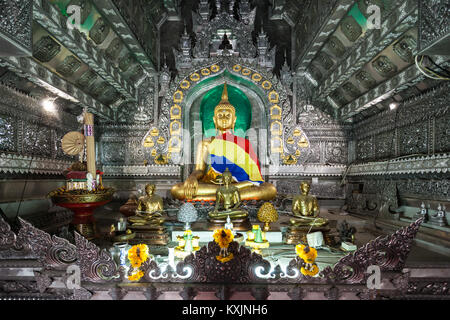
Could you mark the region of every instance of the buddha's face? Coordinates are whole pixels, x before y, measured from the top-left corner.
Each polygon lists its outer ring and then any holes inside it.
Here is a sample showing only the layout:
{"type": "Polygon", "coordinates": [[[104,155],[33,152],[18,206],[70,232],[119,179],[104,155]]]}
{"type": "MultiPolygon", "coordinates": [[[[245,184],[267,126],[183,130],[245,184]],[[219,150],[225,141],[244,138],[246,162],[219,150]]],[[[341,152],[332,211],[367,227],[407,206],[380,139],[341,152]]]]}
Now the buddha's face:
{"type": "Polygon", "coordinates": [[[149,196],[153,195],[155,189],[155,185],[150,184],[146,186],[145,190],[147,195],[149,196]]]}
{"type": "Polygon", "coordinates": [[[216,128],[220,131],[224,131],[229,130],[234,128],[236,120],[235,111],[230,108],[216,108],[213,120],[216,128]]]}
{"type": "Polygon", "coordinates": [[[301,183],[300,188],[303,195],[307,195],[309,193],[310,189],[310,185],[308,183],[304,182],[305,183],[301,183]]]}
{"type": "Polygon", "coordinates": [[[223,180],[225,185],[228,185],[232,183],[232,174],[228,172],[225,172],[223,175],[223,180]]]}

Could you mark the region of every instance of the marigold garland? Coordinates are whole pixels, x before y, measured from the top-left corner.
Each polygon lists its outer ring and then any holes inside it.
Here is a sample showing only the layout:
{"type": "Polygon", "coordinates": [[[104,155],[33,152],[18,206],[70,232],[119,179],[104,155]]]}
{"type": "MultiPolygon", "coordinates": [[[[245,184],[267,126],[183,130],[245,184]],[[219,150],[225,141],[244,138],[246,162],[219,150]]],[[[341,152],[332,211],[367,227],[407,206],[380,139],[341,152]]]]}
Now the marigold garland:
{"type": "Polygon", "coordinates": [[[221,262],[224,263],[231,261],[234,257],[233,253],[231,253],[227,256],[225,257],[219,256],[221,255],[217,256],[216,255],[216,259],[221,262]]]}
{"type": "Polygon", "coordinates": [[[227,249],[229,245],[233,240],[234,236],[231,230],[227,229],[218,229],[214,231],[213,237],[214,239],[221,249],[220,251],[220,255],[215,257],[217,260],[223,263],[225,263],[233,259],[234,257],[233,253],[227,254],[227,249]]]}
{"type": "Polygon", "coordinates": [[[144,272],[140,270],[139,269],[143,263],[147,261],[149,257],[148,246],[144,244],[140,244],[133,246],[128,252],[128,258],[130,261],[131,265],[135,271],[128,278],[131,281],[138,281],[144,276],[144,272]]]}
{"type": "Polygon", "coordinates": [[[302,245],[304,244],[300,244],[296,246],[296,252],[299,257],[307,263],[314,263],[314,262],[317,257],[317,250],[308,246],[302,245]]]}
{"type": "Polygon", "coordinates": [[[148,250],[148,246],[144,244],[140,244],[132,247],[128,252],[128,258],[130,261],[133,268],[138,268],[148,259],[149,255],[148,250]]]}
{"type": "Polygon", "coordinates": [[[234,237],[234,236],[231,230],[227,229],[218,229],[214,231],[213,237],[215,241],[220,247],[221,249],[226,248],[228,248],[229,244],[233,241],[234,237]]]}
{"type": "Polygon", "coordinates": [[[306,246],[302,244],[298,244],[295,249],[296,249],[296,254],[302,259],[305,264],[300,270],[303,275],[307,276],[311,276],[311,277],[316,275],[319,273],[319,269],[316,263],[314,263],[316,258],[317,258],[317,250],[308,246],[306,246]]]}
{"type": "Polygon", "coordinates": [[[140,270],[139,271],[134,273],[130,276],[127,278],[131,281],[138,281],[144,276],[144,272],[140,270]]]}
{"type": "Polygon", "coordinates": [[[317,265],[315,264],[313,264],[311,269],[308,269],[304,267],[301,268],[301,273],[306,276],[312,276],[310,277],[317,275],[319,273],[319,269],[317,265]]]}

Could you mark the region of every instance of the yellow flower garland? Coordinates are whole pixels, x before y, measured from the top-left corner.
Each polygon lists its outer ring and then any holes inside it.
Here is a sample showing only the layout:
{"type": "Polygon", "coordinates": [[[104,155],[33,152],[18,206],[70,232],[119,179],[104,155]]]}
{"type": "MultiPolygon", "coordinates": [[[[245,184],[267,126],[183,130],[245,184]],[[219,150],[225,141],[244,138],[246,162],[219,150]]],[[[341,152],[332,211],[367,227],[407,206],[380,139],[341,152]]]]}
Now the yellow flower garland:
{"type": "Polygon", "coordinates": [[[219,256],[221,255],[217,256],[216,255],[216,259],[221,262],[224,263],[231,261],[234,257],[233,253],[231,253],[227,256],[225,257],[219,256]]]}
{"type": "Polygon", "coordinates": [[[218,229],[214,231],[213,237],[215,241],[220,247],[221,248],[228,248],[229,244],[233,241],[234,237],[233,233],[228,229],[218,229]]]}
{"type": "Polygon", "coordinates": [[[131,281],[138,281],[144,276],[144,272],[140,270],[138,270],[141,266],[143,263],[147,261],[149,257],[148,246],[144,244],[140,244],[133,246],[128,252],[128,259],[130,260],[131,266],[139,271],[135,272],[130,276],[127,278],[131,281]]]}
{"type": "Polygon", "coordinates": [[[130,276],[127,278],[131,281],[138,281],[144,276],[144,272],[140,270],[139,271],[134,273],[130,276]]]}
{"type": "Polygon", "coordinates": [[[301,273],[306,276],[312,276],[310,277],[317,275],[319,273],[319,269],[317,265],[315,264],[313,264],[312,269],[305,269],[303,266],[301,269],[301,273]]]}
{"type": "Polygon", "coordinates": [[[305,263],[314,263],[314,262],[317,257],[317,250],[314,248],[300,244],[296,246],[296,253],[301,259],[305,261],[305,263]]]}
{"type": "Polygon", "coordinates": [[[221,256],[223,255],[222,250],[225,252],[229,245],[233,240],[234,236],[231,230],[227,229],[218,229],[214,231],[213,237],[214,239],[221,249],[221,255],[217,256],[216,257],[217,260],[223,263],[225,263],[233,259],[234,255],[231,253],[226,256],[221,256]]]}
{"type": "Polygon", "coordinates": [[[311,276],[311,277],[316,275],[319,273],[319,269],[316,263],[314,263],[316,258],[317,258],[317,250],[308,246],[306,246],[302,244],[298,244],[295,249],[296,249],[296,254],[307,264],[306,266],[301,268],[301,273],[306,276],[311,276]]]}

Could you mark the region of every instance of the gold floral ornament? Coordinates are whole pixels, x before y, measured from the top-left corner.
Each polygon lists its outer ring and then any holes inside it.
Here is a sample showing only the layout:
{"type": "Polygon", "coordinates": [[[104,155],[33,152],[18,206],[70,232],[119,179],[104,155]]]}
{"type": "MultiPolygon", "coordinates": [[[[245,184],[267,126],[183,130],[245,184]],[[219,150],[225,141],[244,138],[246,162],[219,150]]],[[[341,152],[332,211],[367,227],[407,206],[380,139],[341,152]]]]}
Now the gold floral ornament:
{"type": "Polygon", "coordinates": [[[267,232],[270,230],[270,223],[273,223],[277,221],[279,217],[277,211],[271,202],[267,202],[262,205],[258,211],[257,216],[258,220],[264,223],[264,231],[267,232]]]}
{"type": "Polygon", "coordinates": [[[242,69],[243,68],[239,65],[234,65],[233,67],[233,71],[238,72],[240,72],[242,69]]]}
{"type": "Polygon", "coordinates": [[[283,156],[283,164],[288,165],[293,165],[297,164],[298,160],[294,155],[287,155],[283,156]]]}
{"type": "Polygon", "coordinates": [[[200,75],[198,73],[194,73],[190,75],[190,77],[191,81],[192,81],[196,82],[200,80],[200,75]]]}
{"type": "Polygon", "coordinates": [[[296,254],[302,259],[305,264],[300,270],[303,275],[312,277],[318,274],[319,270],[319,269],[316,263],[315,264],[315,260],[317,257],[317,250],[306,245],[306,246],[302,244],[298,244],[296,247],[296,254]]]}
{"type": "Polygon", "coordinates": [[[266,80],[262,83],[262,87],[266,90],[270,90],[272,87],[271,81],[270,83],[268,80],[266,80]]]}
{"type": "Polygon", "coordinates": [[[212,73],[211,72],[209,69],[205,68],[201,70],[201,74],[204,76],[208,76],[212,73]]]}
{"type": "Polygon", "coordinates": [[[133,270],[132,274],[127,278],[131,281],[138,281],[144,276],[144,272],[143,271],[139,269],[145,261],[146,262],[149,258],[148,246],[144,244],[140,244],[133,246],[128,252],[128,258],[133,268],[133,270]]]}
{"type": "Polygon", "coordinates": [[[225,263],[233,259],[234,257],[233,253],[228,253],[228,249],[229,245],[233,240],[234,236],[231,230],[227,229],[218,229],[214,231],[213,237],[215,241],[219,246],[221,250],[220,251],[220,255],[216,256],[217,260],[223,263],[225,263]]]}
{"type": "Polygon", "coordinates": [[[187,80],[183,80],[180,85],[181,88],[185,90],[188,89],[189,89],[190,85],[190,82],[187,80]]]}
{"type": "Polygon", "coordinates": [[[178,90],[174,93],[173,100],[176,103],[181,103],[183,100],[184,96],[182,91],[178,90]]]}
{"type": "Polygon", "coordinates": [[[255,72],[252,76],[252,80],[256,82],[260,82],[262,80],[262,76],[260,74],[256,73],[255,72]]]}
{"type": "Polygon", "coordinates": [[[249,69],[245,68],[242,70],[242,75],[247,76],[248,76],[253,72],[249,69]]]}
{"type": "Polygon", "coordinates": [[[268,97],[270,102],[273,103],[279,103],[279,95],[276,91],[272,91],[270,92],[268,97]]]}
{"type": "Polygon", "coordinates": [[[220,67],[219,66],[215,64],[214,66],[213,64],[210,68],[210,69],[212,72],[216,73],[220,71],[220,67]]]}
{"type": "Polygon", "coordinates": [[[154,160],[157,165],[165,165],[169,163],[169,155],[166,155],[160,154],[156,156],[154,160]]]}

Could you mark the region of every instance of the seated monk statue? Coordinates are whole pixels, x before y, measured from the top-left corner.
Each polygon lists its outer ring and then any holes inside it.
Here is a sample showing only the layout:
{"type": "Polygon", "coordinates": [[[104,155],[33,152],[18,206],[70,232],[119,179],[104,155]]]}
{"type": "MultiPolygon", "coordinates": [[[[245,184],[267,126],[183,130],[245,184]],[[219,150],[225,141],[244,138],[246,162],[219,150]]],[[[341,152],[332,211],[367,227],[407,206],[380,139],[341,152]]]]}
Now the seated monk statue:
{"type": "Polygon", "coordinates": [[[209,213],[209,217],[216,220],[221,219],[225,220],[228,216],[232,219],[242,218],[246,218],[249,214],[247,212],[239,209],[241,202],[239,191],[239,189],[231,184],[233,178],[231,173],[227,168],[223,174],[223,179],[224,185],[217,190],[216,195],[216,202],[214,211],[209,213]]]}
{"type": "Polygon", "coordinates": [[[324,218],[319,217],[320,210],[318,203],[317,198],[309,195],[310,187],[309,182],[302,182],[300,186],[301,195],[294,197],[292,207],[292,211],[294,218],[290,219],[290,224],[295,227],[308,226],[314,226],[319,227],[324,226],[328,224],[328,220],[324,218]]]}
{"type": "Polygon", "coordinates": [[[214,201],[216,198],[216,193],[223,181],[222,175],[227,167],[231,173],[234,181],[233,186],[239,190],[241,200],[264,200],[268,201],[274,199],[277,194],[276,188],[271,183],[265,183],[262,177],[258,159],[248,139],[236,136],[233,133],[237,118],[235,108],[228,100],[228,95],[227,86],[225,83],[221,102],[215,107],[213,120],[218,136],[206,139],[199,143],[197,150],[196,162],[194,170],[184,183],[180,183],[174,186],[171,191],[172,195],[175,199],[183,200],[214,201]]]}
{"type": "Polygon", "coordinates": [[[154,184],[147,184],[145,188],[146,196],[139,197],[137,205],[136,215],[128,218],[128,221],[134,225],[132,226],[143,225],[161,225],[165,220],[162,216],[163,206],[163,202],[162,198],[154,193],[156,188],[154,184]]]}

